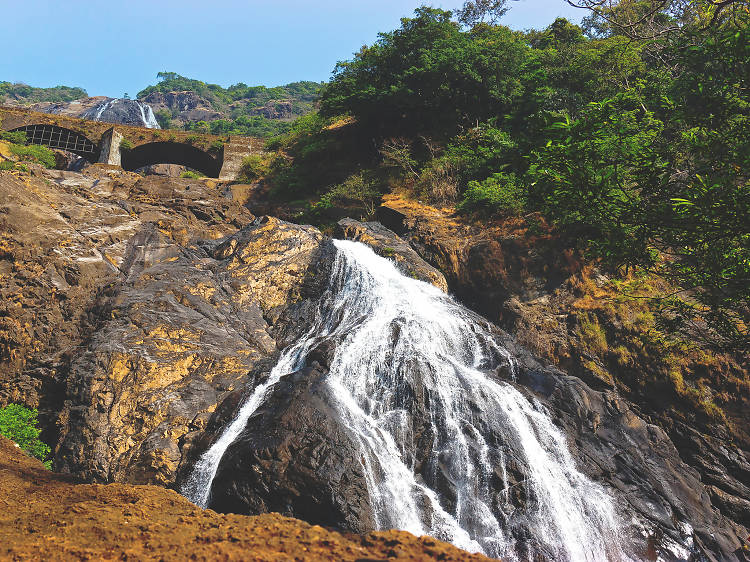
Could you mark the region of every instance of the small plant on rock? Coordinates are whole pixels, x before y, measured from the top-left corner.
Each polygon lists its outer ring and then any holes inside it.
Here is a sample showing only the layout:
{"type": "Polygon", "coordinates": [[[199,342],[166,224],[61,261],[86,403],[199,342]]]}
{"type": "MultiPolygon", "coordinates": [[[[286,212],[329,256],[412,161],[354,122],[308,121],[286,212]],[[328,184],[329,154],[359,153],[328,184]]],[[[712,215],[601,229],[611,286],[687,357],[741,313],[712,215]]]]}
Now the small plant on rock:
{"type": "Polygon", "coordinates": [[[36,409],[30,409],[18,404],[10,404],[0,409],[0,434],[12,440],[23,450],[42,461],[47,468],[51,470],[51,460],[47,460],[51,451],[50,447],[39,439],[41,431],[37,426],[37,417],[38,413],[36,409]]]}

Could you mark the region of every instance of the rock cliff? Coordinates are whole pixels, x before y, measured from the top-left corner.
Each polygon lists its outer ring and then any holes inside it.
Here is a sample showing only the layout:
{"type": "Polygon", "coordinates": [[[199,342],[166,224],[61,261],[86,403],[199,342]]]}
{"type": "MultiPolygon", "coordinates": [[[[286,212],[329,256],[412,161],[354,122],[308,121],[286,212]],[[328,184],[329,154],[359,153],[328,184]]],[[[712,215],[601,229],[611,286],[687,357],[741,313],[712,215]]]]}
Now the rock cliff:
{"type": "Polygon", "coordinates": [[[42,112],[111,123],[151,128],[160,128],[155,119],[152,107],[146,103],[136,100],[113,98],[102,96],[95,96],[67,102],[41,102],[30,106],[31,110],[42,112]]]}
{"type": "MultiPolygon", "coordinates": [[[[695,346],[669,345],[643,334],[656,329],[651,312],[642,299],[622,297],[603,273],[591,270],[570,248],[542,232],[530,235],[520,221],[492,225],[474,224],[466,218],[392,194],[378,211],[382,221],[395,230],[432,265],[445,273],[451,291],[469,306],[517,336],[519,342],[549,362],[584,380],[591,387],[607,391],[615,389],[632,403],[641,416],[666,432],[677,448],[681,459],[699,472],[713,503],[729,518],[744,527],[750,526],[750,423],[750,373],[747,369],[748,356],[731,356],[695,346]],[[722,404],[724,413],[712,416],[715,410],[687,390],[683,377],[722,404]]],[[[647,286],[641,289],[637,280],[630,283],[642,292],[654,293],[662,288],[647,286]]]]}
{"type": "MultiPolygon", "coordinates": [[[[254,215],[215,181],[145,177],[94,165],[81,174],[32,168],[32,174],[0,172],[0,403],[19,402],[40,408],[45,440],[55,443],[55,467],[90,482],[118,482],[178,487],[200,455],[214,440],[249,392],[267,377],[281,350],[309,329],[328,277],[334,254],[330,240],[314,228],[254,215]]],[[[583,473],[605,485],[632,519],[627,528],[641,556],[659,555],[668,560],[688,556],[733,560],[747,559],[743,550],[746,467],[742,450],[729,451],[719,435],[710,437],[683,424],[666,429],[621,395],[617,387],[576,371],[570,375],[529,353],[509,334],[488,325],[497,341],[512,352],[519,364],[515,386],[550,412],[555,423],[566,431],[569,447],[583,473]]],[[[253,514],[276,511],[317,523],[363,533],[373,528],[372,507],[356,450],[343,423],[332,412],[324,382],[336,340],[321,340],[306,366],[277,384],[222,460],[213,490],[211,507],[225,511],[253,514]]],[[[453,245],[425,227],[416,228],[402,209],[383,217],[402,233],[403,238],[379,224],[343,220],[338,235],[365,242],[398,263],[403,272],[460,294],[462,280],[471,283],[486,316],[504,324],[510,295],[517,294],[511,267],[502,265],[517,255],[496,249],[491,240],[473,244],[455,235],[453,245]]],[[[416,429],[429,409],[426,396],[414,394],[412,412],[416,429]]],[[[417,430],[413,444],[416,461],[426,456],[430,436],[417,430]]],[[[525,467],[518,465],[507,477],[521,485],[525,467]]],[[[449,503],[452,489],[447,474],[441,491],[449,503]]],[[[521,511],[527,498],[518,492],[511,504],[521,511]]],[[[487,375],[510,381],[508,371],[487,375]]],[[[540,289],[529,286],[527,296],[540,289]]]]}

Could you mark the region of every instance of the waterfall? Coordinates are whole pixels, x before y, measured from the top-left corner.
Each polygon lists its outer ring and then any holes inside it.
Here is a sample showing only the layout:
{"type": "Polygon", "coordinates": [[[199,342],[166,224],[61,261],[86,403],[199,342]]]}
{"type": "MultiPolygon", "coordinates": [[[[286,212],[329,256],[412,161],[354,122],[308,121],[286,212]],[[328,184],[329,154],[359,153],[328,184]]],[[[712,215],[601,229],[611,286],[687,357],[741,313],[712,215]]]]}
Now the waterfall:
{"type": "Polygon", "coordinates": [[[87,113],[93,113],[92,119],[97,121],[101,119],[103,113],[117,100],[115,99],[111,99],[101,102],[87,113]]]}
{"type": "Polygon", "coordinates": [[[160,126],[158,122],[155,117],[153,110],[149,104],[143,103],[139,101],[135,100],[134,102],[138,107],[140,111],[141,117],[145,127],[155,129],[160,129],[160,126]]]}
{"type": "Polygon", "coordinates": [[[433,286],[401,275],[392,262],[376,255],[369,247],[351,241],[334,241],[337,251],[330,284],[311,330],[283,353],[266,382],[255,388],[217,441],[201,456],[181,492],[204,508],[209,502],[211,485],[223,454],[271,389],[283,376],[305,365],[306,354],[326,338],[337,342],[326,381],[338,415],[360,449],[377,528],[400,528],[418,535],[427,534],[469,550],[511,560],[545,557],[552,560],[595,561],[626,559],[618,537],[619,528],[614,503],[604,489],[577,471],[563,433],[555,427],[542,406],[524,396],[510,381],[500,380],[494,373],[503,370],[512,377],[515,368],[512,355],[498,343],[486,323],[433,286]],[[511,471],[524,473],[520,481],[511,482],[511,471]],[[525,498],[520,507],[510,497],[519,493],[525,498]],[[418,430],[423,447],[414,447],[418,430]]]}
{"type": "Polygon", "coordinates": [[[158,122],[150,105],[137,100],[114,98],[109,98],[100,102],[94,106],[81,113],[80,118],[139,126],[143,126],[147,128],[160,129],[158,122]]]}

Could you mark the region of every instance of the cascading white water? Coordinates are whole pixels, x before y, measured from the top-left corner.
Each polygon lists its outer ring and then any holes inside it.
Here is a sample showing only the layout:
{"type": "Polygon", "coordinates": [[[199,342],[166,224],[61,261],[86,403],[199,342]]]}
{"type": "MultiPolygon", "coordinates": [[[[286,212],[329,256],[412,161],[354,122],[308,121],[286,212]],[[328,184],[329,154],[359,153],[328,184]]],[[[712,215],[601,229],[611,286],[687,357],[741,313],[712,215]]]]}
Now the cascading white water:
{"type": "Polygon", "coordinates": [[[99,121],[104,113],[117,99],[110,99],[100,103],[93,109],[93,120],[99,121]]]}
{"type": "Polygon", "coordinates": [[[82,118],[98,121],[120,122],[155,129],[161,129],[150,105],[137,100],[110,98],[100,102],[95,106],[80,114],[82,118]]]}
{"type": "Polygon", "coordinates": [[[134,102],[139,108],[142,120],[146,128],[160,129],[160,126],[158,122],[155,117],[153,110],[150,105],[143,103],[139,101],[135,100],[134,102]]]}
{"type": "Polygon", "coordinates": [[[225,449],[233,442],[271,388],[282,376],[303,366],[308,352],[326,338],[337,342],[326,381],[342,422],[359,446],[377,527],[402,529],[450,541],[460,547],[508,559],[534,558],[538,553],[555,560],[596,561],[625,559],[618,537],[618,526],[613,501],[604,490],[577,470],[562,435],[541,407],[530,401],[509,382],[497,380],[490,372],[504,366],[513,373],[513,358],[495,339],[485,323],[433,286],[401,275],[392,262],[376,255],[369,247],[350,241],[335,241],[337,252],[330,285],[311,330],[283,353],[266,382],[255,388],[221,436],[200,459],[181,492],[200,506],[207,506],[212,482],[225,449]],[[510,460],[524,471],[524,479],[512,486],[522,486],[526,498],[521,511],[510,501],[508,469],[510,460]],[[533,538],[519,538],[515,532],[522,525],[533,532],[533,538]],[[418,413],[417,395],[426,406],[418,413]],[[414,446],[419,432],[421,451],[414,446]]]}

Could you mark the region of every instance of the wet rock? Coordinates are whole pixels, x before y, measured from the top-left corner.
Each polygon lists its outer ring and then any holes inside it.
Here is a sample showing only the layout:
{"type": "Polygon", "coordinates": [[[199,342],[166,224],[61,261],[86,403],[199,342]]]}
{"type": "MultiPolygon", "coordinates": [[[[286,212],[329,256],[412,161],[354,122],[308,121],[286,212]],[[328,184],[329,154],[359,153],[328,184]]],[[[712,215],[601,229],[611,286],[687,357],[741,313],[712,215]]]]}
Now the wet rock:
{"type": "Polygon", "coordinates": [[[249,514],[276,512],[313,523],[358,532],[370,531],[374,525],[363,468],[360,462],[358,450],[331,405],[324,379],[326,371],[315,363],[310,367],[286,376],[270,389],[267,399],[248,421],[242,433],[227,450],[219,466],[212,489],[209,507],[218,511],[249,514]]]}
{"type": "MultiPolygon", "coordinates": [[[[47,441],[57,442],[56,465],[90,481],[117,481],[174,485],[233,417],[246,393],[266,378],[281,350],[307,330],[327,286],[335,249],[317,229],[253,215],[213,181],[147,177],[92,166],[82,174],[32,168],[32,175],[0,173],[0,403],[14,401],[40,407],[47,441]]],[[[681,545],[688,545],[695,559],[742,560],[750,470],[744,452],[719,431],[710,434],[676,421],[660,427],[603,381],[595,390],[578,378],[544,364],[498,328],[494,333],[517,360],[516,372],[505,365],[486,375],[510,381],[546,409],[568,437],[568,445],[579,469],[615,492],[628,530],[645,558],[650,550],[667,560],[679,558],[681,545]]],[[[279,382],[220,464],[212,501],[216,509],[252,513],[274,510],[360,532],[373,527],[373,517],[361,466],[351,437],[333,413],[324,377],[337,341],[329,340],[310,353],[310,365],[279,382]]],[[[459,225],[442,224],[455,240],[449,244],[427,226],[404,226],[406,242],[377,223],[342,221],[341,234],[363,241],[398,261],[405,270],[441,286],[446,281],[415,254],[413,248],[446,269],[449,279],[471,278],[497,287],[493,297],[503,301],[503,314],[522,314],[546,296],[534,277],[528,285],[512,272],[526,263],[506,254],[514,239],[496,244],[483,237],[466,244],[459,225]]],[[[412,435],[406,455],[415,471],[439,490],[448,507],[455,501],[454,484],[442,466],[426,466],[433,440],[428,425],[429,396],[416,385],[403,389],[412,435]]],[[[534,499],[523,486],[526,469],[518,459],[509,459],[506,474],[495,472],[496,507],[509,518],[517,517],[516,538],[531,543],[533,534],[518,514],[534,499]]],[[[407,367],[418,381],[420,364],[407,367]]]]}
{"type": "MultiPolygon", "coordinates": [[[[670,387],[657,390],[643,384],[650,378],[660,380],[651,356],[644,352],[640,358],[636,349],[626,361],[641,360],[618,369],[617,338],[629,331],[604,314],[594,318],[608,337],[604,351],[590,350],[577,333],[583,320],[590,320],[591,308],[607,304],[590,300],[581,302],[574,280],[583,266],[562,242],[545,235],[530,235],[518,221],[486,222],[479,226],[459,216],[390,194],[378,212],[378,219],[401,235],[421,257],[444,273],[452,293],[463,303],[514,335],[526,348],[586,383],[587,392],[602,391],[616,406],[599,410],[600,399],[583,398],[576,389],[569,405],[559,402],[555,416],[567,420],[566,431],[575,445],[603,435],[617,443],[622,431],[634,431],[632,438],[637,448],[617,457],[615,450],[583,454],[579,459],[580,466],[600,478],[611,478],[617,488],[630,490],[632,503],[638,503],[632,490],[641,489],[650,500],[639,508],[644,515],[653,509],[658,524],[643,533],[674,541],[683,533],[673,521],[680,513],[685,521],[696,518],[692,540],[709,554],[719,552],[728,557],[738,539],[748,535],[748,451],[747,395],[741,391],[732,391],[732,383],[715,392],[735,395],[726,410],[729,423],[700,419],[691,403],[681,403],[670,387]],[[653,465],[654,450],[664,455],[664,464],[653,465]],[[640,425],[645,423],[658,437],[651,437],[640,425]],[[624,412],[615,424],[617,407],[624,412]],[[645,481],[636,474],[650,474],[645,481]],[[570,420],[574,406],[576,422],[570,420]],[[621,460],[613,464],[606,459],[621,460]]],[[[524,384],[539,395],[550,396],[561,381],[534,367],[525,371],[524,384]]],[[[706,377],[742,380],[746,373],[742,358],[721,358],[721,374],[705,373],[706,377]]],[[[607,279],[595,273],[592,280],[594,294],[607,279]]]]}

